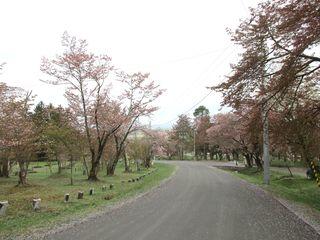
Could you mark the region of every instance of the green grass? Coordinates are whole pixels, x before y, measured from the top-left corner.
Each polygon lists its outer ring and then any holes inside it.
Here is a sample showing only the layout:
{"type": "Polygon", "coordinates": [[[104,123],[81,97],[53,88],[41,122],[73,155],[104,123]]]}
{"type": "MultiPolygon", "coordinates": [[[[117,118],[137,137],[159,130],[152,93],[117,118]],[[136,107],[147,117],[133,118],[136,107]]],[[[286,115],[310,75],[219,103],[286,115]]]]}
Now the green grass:
{"type": "MultiPolygon", "coordinates": [[[[156,185],[162,180],[170,176],[174,170],[174,166],[157,162],[150,170],[144,169],[138,172],[123,173],[123,165],[120,163],[116,170],[115,176],[111,177],[106,176],[105,172],[101,170],[99,176],[100,181],[96,182],[88,182],[82,174],[82,167],[76,166],[76,171],[74,174],[74,185],[70,186],[70,170],[66,170],[61,174],[54,173],[50,174],[49,168],[43,163],[34,163],[39,168],[34,168],[35,173],[28,174],[28,180],[29,186],[23,187],[16,187],[18,181],[17,177],[13,176],[7,179],[0,178],[0,200],[9,200],[9,207],[5,217],[0,217],[0,237],[16,235],[31,231],[36,228],[46,227],[58,222],[64,222],[84,216],[93,211],[97,211],[101,208],[115,203],[121,200],[145,191],[156,185]],[[41,210],[37,212],[32,210],[31,202],[34,197],[41,197],[41,210]],[[157,170],[155,171],[138,182],[128,183],[129,179],[136,178],[152,170],[157,170]],[[84,191],[84,199],[80,200],[76,198],[78,191],[84,191]],[[70,193],[70,202],[64,203],[64,193],[70,193]],[[89,196],[89,189],[93,187],[96,190],[94,196],[89,196]],[[107,185],[107,191],[102,191],[103,185],[107,185]],[[115,185],[112,190],[108,189],[110,184],[115,185]],[[109,200],[105,200],[106,195],[112,198],[109,200]]],[[[55,173],[58,167],[53,164],[52,169],[55,173]]]]}
{"type": "Polygon", "coordinates": [[[280,160],[273,158],[270,163],[270,166],[277,167],[305,167],[305,163],[301,161],[295,161],[297,162],[290,161],[286,161],[280,160]]]}
{"type": "Polygon", "coordinates": [[[277,196],[300,203],[307,205],[319,211],[320,211],[320,189],[317,185],[315,181],[309,180],[304,177],[299,176],[295,175],[294,178],[284,177],[287,175],[273,171],[271,171],[271,178],[270,185],[263,185],[263,172],[257,172],[255,168],[246,168],[235,173],[233,172],[234,175],[239,177],[252,183],[258,185],[267,190],[273,193],[277,196]]]}

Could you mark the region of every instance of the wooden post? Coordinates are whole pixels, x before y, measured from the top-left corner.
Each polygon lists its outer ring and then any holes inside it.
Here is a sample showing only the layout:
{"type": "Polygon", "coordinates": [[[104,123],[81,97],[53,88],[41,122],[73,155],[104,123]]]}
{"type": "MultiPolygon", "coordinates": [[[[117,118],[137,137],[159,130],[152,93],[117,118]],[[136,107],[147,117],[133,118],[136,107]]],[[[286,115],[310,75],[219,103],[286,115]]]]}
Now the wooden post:
{"type": "Polygon", "coordinates": [[[69,193],[66,193],[64,196],[64,201],[66,204],[69,200],[69,196],[70,197],[69,193]]]}
{"type": "Polygon", "coordinates": [[[89,195],[91,196],[94,195],[94,188],[91,188],[89,191],[89,195]]]}
{"type": "Polygon", "coordinates": [[[79,190],[77,198],[79,199],[83,199],[84,194],[81,190],[80,192],[79,190]]]}

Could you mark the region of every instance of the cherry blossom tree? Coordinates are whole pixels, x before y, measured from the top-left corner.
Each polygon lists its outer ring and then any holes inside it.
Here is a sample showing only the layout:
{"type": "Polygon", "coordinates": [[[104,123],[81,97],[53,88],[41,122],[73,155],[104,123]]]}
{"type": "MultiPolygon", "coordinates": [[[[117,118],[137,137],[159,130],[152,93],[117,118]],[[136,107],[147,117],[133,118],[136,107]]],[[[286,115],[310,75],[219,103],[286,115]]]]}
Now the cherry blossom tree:
{"type": "Polygon", "coordinates": [[[85,132],[91,155],[91,167],[88,179],[93,181],[98,180],[97,175],[101,157],[103,153],[107,141],[114,132],[118,130],[121,125],[118,119],[113,118],[113,113],[119,110],[119,104],[110,99],[108,92],[109,88],[105,83],[113,68],[110,57],[106,55],[98,55],[88,52],[87,47],[87,42],[84,40],[78,40],[74,37],[71,37],[65,32],[62,38],[62,45],[65,49],[63,53],[55,58],[50,60],[46,58],[42,58],[41,71],[50,77],[46,82],[55,85],[66,85],[67,89],[65,94],[69,102],[69,106],[77,117],[78,124],[85,132]],[[105,118],[106,114],[109,117],[105,118]]]}
{"type": "Polygon", "coordinates": [[[24,90],[17,88],[11,88],[2,84],[2,88],[0,110],[1,118],[0,116],[1,136],[0,147],[2,155],[2,174],[7,177],[9,176],[9,167],[11,167],[14,162],[17,162],[19,167],[19,185],[27,185],[27,172],[29,163],[34,157],[34,138],[35,140],[34,126],[31,118],[30,109],[33,98],[30,92],[25,92],[24,90]]]}
{"type": "Polygon", "coordinates": [[[90,180],[98,180],[97,176],[101,159],[104,154],[105,147],[108,141],[112,138],[116,139],[117,154],[113,160],[108,162],[107,171],[109,175],[113,175],[118,160],[123,150],[124,144],[127,137],[135,123],[141,117],[148,116],[158,108],[151,105],[163,92],[155,83],[148,78],[150,74],[135,73],[130,75],[120,71],[115,71],[111,63],[111,58],[106,55],[98,55],[91,53],[87,50],[87,42],[84,40],[78,40],[65,33],[62,38],[62,44],[65,49],[63,53],[55,58],[50,60],[46,58],[42,59],[41,70],[50,78],[44,81],[54,85],[65,85],[67,89],[65,95],[68,100],[70,109],[75,116],[76,125],[85,133],[88,145],[91,155],[91,167],[88,178],[90,180]],[[118,97],[113,96],[111,90],[111,84],[116,78],[123,88],[123,93],[118,97]],[[122,128],[122,134],[114,135],[122,128]]]}
{"type": "MultiPolygon", "coordinates": [[[[250,116],[254,119],[262,121],[263,125],[263,145],[266,153],[268,149],[268,114],[270,118],[273,111],[277,111],[280,105],[287,104],[288,94],[294,104],[302,100],[298,96],[300,89],[309,84],[319,85],[320,60],[317,49],[319,45],[319,29],[320,24],[319,11],[319,0],[305,1],[299,1],[277,0],[275,1],[266,1],[261,3],[255,8],[251,9],[251,15],[248,19],[242,20],[239,26],[235,31],[231,33],[232,40],[243,49],[238,62],[232,66],[232,71],[227,81],[216,86],[215,89],[223,94],[224,99],[223,103],[232,107],[239,112],[243,109],[248,110],[250,116]],[[262,113],[264,117],[257,117],[262,113]]],[[[255,133],[254,129],[261,125],[256,122],[251,123],[246,126],[252,126],[250,133],[255,133]]],[[[259,135],[254,134],[255,141],[251,138],[252,142],[258,143],[259,135]]],[[[257,144],[254,152],[259,153],[257,144]]],[[[268,162],[266,156],[264,162],[268,162]]],[[[291,104],[285,107],[290,108],[291,104]]],[[[315,92],[319,93],[319,88],[315,92]]]]}
{"type": "Polygon", "coordinates": [[[250,101],[250,99],[260,96],[265,96],[265,100],[280,101],[290,88],[299,88],[302,82],[307,82],[315,78],[319,74],[320,68],[320,58],[315,55],[319,53],[315,50],[319,44],[320,19],[319,18],[319,0],[303,1],[296,0],[292,1],[284,0],[278,0],[274,1],[268,1],[260,3],[257,8],[251,9],[251,17],[242,21],[240,25],[232,34],[232,40],[243,48],[243,53],[240,54],[240,59],[238,63],[232,66],[233,72],[226,82],[219,85],[216,89],[224,94],[224,103],[236,107],[240,104],[250,101]],[[264,81],[264,88],[260,89],[261,81],[264,81]]]}
{"type": "Polygon", "coordinates": [[[6,135],[6,117],[9,115],[5,114],[9,111],[11,105],[10,104],[10,99],[13,99],[12,94],[14,93],[14,89],[9,87],[5,84],[4,83],[0,83],[0,126],[1,124],[0,133],[0,147],[1,154],[0,169],[0,176],[3,177],[9,177],[10,161],[10,152],[9,143],[7,139],[5,139],[6,135]]]}
{"type": "MultiPolygon", "coordinates": [[[[149,117],[153,112],[157,110],[157,107],[153,106],[153,104],[157,99],[162,94],[164,90],[159,88],[159,85],[156,85],[154,81],[149,79],[149,74],[138,73],[130,74],[120,72],[118,75],[121,83],[124,85],[123,93],[120,97],[122,101],[123,110],[121,111],[123,114],[122,118],[126,120],[122,122],[122,124],[119,130],[113,134],[114,142],[115,140],[116,153],[112,161],[108,161],[107,170],[107,175],[113,175],[117,164],[120,157],[124,155],[124,150],[126,145],[126,141],[130,133],[138,128],[137,123],[138,119],[142,117],[149,117]]],[[[125,171],[129,171],[128,167],[126,167],[125,171]]]]}
{"type": "Polygon", "coordinates": [[[154,152],[157,156],[171,160],[173,156],[177,154],[176,147],[176,143],[171,140],[173,139],[170,139],[170,131],[159,130],[155,130],[153,134],[155,141],[155,147],[154,152]]]}
{"type": "Polygon", "coordinates": [[[317,94],[317,86],[308,84],[309,85],[303,84],[302,88],[297,91],[290,91],[282,103],[274,107],[271,113],[272,118],[270,119],[271,129],[271,139],[275,146],[275,150],[285,155],[300,155],[306,166],[310,166],[311,161],[317,159],[320,154],[318,146],[319,142],[319,120],[320,115],[319,106],[320,99],[317,94]]]}
{"type": "Polygon", "coordinates": [[[236,132],[235,128],[236,122],[237,121],[236,116],[232,113],[219,113],[221,114],[217,114],[212,117],[212,125],[207,131],[208,136],[211,143],[211,144],[219,146],[219,147],[225,155],[226,157],[229,161],[231,160],[230,155],[237,149],[237,145],[235,141],[234,142],[234,137],[236,137],[236,132]]]}

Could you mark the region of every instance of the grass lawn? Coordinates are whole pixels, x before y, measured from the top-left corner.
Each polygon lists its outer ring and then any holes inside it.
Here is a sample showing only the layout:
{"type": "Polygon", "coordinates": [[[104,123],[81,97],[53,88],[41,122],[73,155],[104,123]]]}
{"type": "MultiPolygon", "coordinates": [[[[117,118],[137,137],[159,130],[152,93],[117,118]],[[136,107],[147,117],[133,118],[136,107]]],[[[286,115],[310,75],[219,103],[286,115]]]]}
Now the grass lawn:
{"type": "Polygon", "coordinates": [[[16,187],[18,181],[17,177],[13,176],[7,179],[0,178],[0,201],[5,200],[9,200],[9,206],[6,216],[0,218],[0,239],[5,236],[10,236],[27,232],[35,228],[46,227],[58,222],[62,222],[78,218],[107,205],[115,203],[122,199],[124,199],[142,192],[156,185],[162,180],[170,176],[174,170],[174,166],[157,162],[150,170],[144,169],[138,172],[128,173],[123,173],[124,166],[119,163],[114,177],[108,177],[104,171],[100,171],[99,182],[88,182],[82,174],[82,167],[77,165],[74,174],[74,185],[70,186],[70,170],[66,170],[61,174],[56,174],[57,166],[53,165],[51,170],[55,173],[50,174],[49,168],[43,163],[36,163],[32,165],[37,167],[33,170],[37,172],[28,174],[28,180],[29,186],[23,187],[16,187]],[[37,212],[33,211],[31,203],[32,199],[37,197],[41,198],[41,210],[37,212]],[[138,181],[128,183],[129,179],[136,178],[153,170],[157,170],[138,181]],[[78,191],[84,191],[84,199],[78,201],[77,196],[78,191]],[[70,201],[65,204],[64,199],[64,193],[70,193],[70,201]],[[94,187],[95,191],[94,196],[89,196],[89,189],[94,187]],[[107,186],[107,191],[102,191],[103,185],[107,186]],[[115,185],[111,191],[109,188],[110,184],[115,185]],[[105,200],[106,196],[111,199],[105,200]]]}
{"type": "Polygon", "coordinates": [[[237,176],[243,179],[260,186],[269,191],[280,197],[300,203],[305,204],[311,207],[320,211],[320,189],[314,180],[307,180],[305,177],[294,175],[294,178],[287,178],[285,174],[271,171],[271,181],[269,186],[263,184],[263,172],[256,172],[255,168],[250,169],[245,169],[238,171],[238,173],[233,172],[233,175],[237,176]]]}
{"type": "Polygon", "coordinates": [[[274,159],[271,159],[270,164],[270,166],[275,167],[288,167],[286,166],[293,167],[305,167],[307,166],[303,163],[305,162],[299,161],[295,162],[291,161],[286,161],[274,159]]]}

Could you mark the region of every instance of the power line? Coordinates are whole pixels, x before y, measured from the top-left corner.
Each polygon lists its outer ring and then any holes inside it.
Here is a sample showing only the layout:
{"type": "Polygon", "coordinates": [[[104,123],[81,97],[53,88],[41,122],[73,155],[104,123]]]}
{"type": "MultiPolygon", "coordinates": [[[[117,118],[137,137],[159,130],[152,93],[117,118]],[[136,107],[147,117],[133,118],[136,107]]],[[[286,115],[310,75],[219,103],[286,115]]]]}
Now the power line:
{"type": "Polygon", "coordinates": [[[197,84],[199,87],[199,83],[201,83],[207,78],[203,78],[204,76],[218,60],[222,60],[220,62],[215,69],[219,69],[219,68],[224,61],[226,59],[234,52],[234,48],[226,57],[225,55],[226,51],[230,49],[231,45],[229,45],[223,49],[222,53],[221,53],[212,61],[210,63],[198,76],[193,83],[193,84],[185,89],[177,96],[175,96],[175,100],[176,100],[179,102],[181,102],[181,97],[186,94],[189,90],[194,89],[196,86],[197,84]]]}
{"type": "MultiPolygon", "coordinates": [[[[204,82],[202,81],[206,78],[202,78],[211,68],[216,62],[222,58],[223,60],[223,57],[227,51],[228,50],[230,49],[231,45],[228,45],[228,46],[224,48],[222,52],[214,59],[210,63],[198,76],[191,86],[190,86],[185,90],[188,90],[193,89],[195,85],[199,85],[199,83],[204,82]]],[[[185,91],[180,95],[180,96],[185,93],[185,91]]],[[[222,60],[220,63],[223,62],[222,60]]],[[[180,99],[180,97],[177,98],[180,99]]]]}
{"type": "MultiPolygon", "coordinates": [[[[206,99],[214,90],[212,90],[214,89],[210,90],[210,92],[203,97],[193,105],[189,109],[179,115],[185,115],[195,108],[196,107],[206,99]]],[[[152,125],[152,127],[165,125],[170,123],[178,119],[178,117],[176,117],[164,123],[152,125]]]]}
{"type": "MultiPolygon", "coordinates": [[[[205,52],[193,55],[179,58],[171,60],[163,61],[157,63],[143,64],[145,66],[156,66],[173,63],[189,60],[195,59],[198,58],[215,53],[220,51],[224,51],[223,52],[231,46],[228,46],[223,48],[212,50],[205,52]]],[[[142,65],[138,63],[130,64],[130,63],[128,64],[124,64],[128,66],[133,65],[131,66],[138,65],[142,65]]]]}
{"type": "MultiPolygon", "coordinates": [[[[208,71],[215,62],[223,56],[226,51],[226,50],[230,48],[230,44],[229,46],[225,48],[222,54],[221,54],[215,59],[210,64],[199,76],[197,80],[197,81],[194,82],[197,84],[199,84],[199,79],[204,73],[208,71]]],[[[212,89],[210,92],[193,105],[189,109],[184,112],[178,115],[188,114],[186,113],[188,113],[193,109],[207,98],[214,90],[212,89]]],[[[178,119],[178,117],[176,117],[166,122],[158,124],[152,125],[153,127],[158,126],[160,126],[168,124],[178,119]]],[[[233,52],[234,54],[234,49],[232,49],[232,51],[226,56],[229,57],[233,52]]],[[[222,65],[220,64],[224,61],[222,61],[217,65],[220,66],[222,65]]],[[[200,80],[201,83],[204,80],[200,80]]],[[[190,87],[186,89],[186,90],[190,89],[190,87]]],[[[183,93],[186,93],[186,91],[183,91],[183,93]]],[[[181,93],[180,96],[182,95],[181,93]]]]}
{"type": "MultiPolygon", "coordinates": [[[[206,98],[215,90],[211,88],[211,89],[208,94],[207,94],[198,101],[187,110],[185,112],[178,114],[180,115],[184,115],[188,113],[196,107],[206,99],[206,98]]],[[[158,124],[152,125],[152,127],[165,125],[177,120],[179,118],[178,116],[166,122],[158,124]]],[[[219,112],[221,110],[220,108],[219,112]]]]}
{"type": "Polygon", "coordinates": [[[218,49],[214,50],[199,54],[194,55],[181,58],[173,60],[166,61],[165,63],[177,62],[193,59],[208,55],[214,53],[215,53],[222,50],[223,51],[224,51],[228,48],[230,47],[228,46],[229,47],[218,49]]]}
{"type": "Polygon", "coordinates": [[[208,67],[203,73],[199,75],[199,78],[195,81],[194,82],[188,89],[188,90],[192,89],[193,91],[195,87],[199,87],[201,82],[202,83],[205,79],[206,81],[205,75],[208,75],[209,71],[210,71],[212,66],[215,66],[214,73],[218,68],[219,70],[221,66],[227,58],[228,59],[234,52],[234,48],[231,48],[231,52],[229,54],[225,55],[226,51],[230,49],[231,45],[229,45],[224,51],[224,52],[217,57],[217,58],[212,61],[208,67]],[[214,64],[220,60],[220,62],[216,65],[214,64]]]}
{"type": "Polygon", "coordinates": [[[241,4],[246,14],[247,13],[249,12],[249,8],[248,8],[247,4],[245,4],[244,0],[241,0],[241,4]]]}

